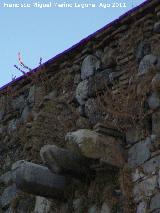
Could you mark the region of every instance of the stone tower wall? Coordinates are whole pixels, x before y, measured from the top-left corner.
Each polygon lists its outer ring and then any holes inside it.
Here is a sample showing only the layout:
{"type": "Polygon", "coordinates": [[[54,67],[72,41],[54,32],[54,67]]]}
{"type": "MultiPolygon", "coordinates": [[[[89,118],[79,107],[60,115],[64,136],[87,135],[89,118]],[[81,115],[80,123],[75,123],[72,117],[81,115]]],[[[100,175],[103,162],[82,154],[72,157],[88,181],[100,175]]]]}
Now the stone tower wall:
{"type": "MultiPolygon", "coordinates": [[[[50,60],[30,73],[25,75],[5,86],[0,91],[0,197],[1,203],[0,212],[22,212],[26,213],[33,212],[44,213],[51,212],[78,213],[131,212],[152,212],[156,213],[160,212],[160,154],[159,150],[160,146],[160,85],[160,10],[159,1],[153,0],[145,3],[129,13],[121,17],[65,52],[50,60]],[[63,193],[64,199],[60,200],[57,191],[57,197],[45,196],[46,188],[38,190],[37,194],[30,189],[28,193],[18,188],[12,179],[11,168],[16,161],[23,160],[46,166],[40,155],[40,149],[46,145],[55,145],[61,149],[68,150],[66,135],[75,132],[81,129],[89,130],[107,138],[101,141],[98,136],[96,148],[91,145],[78,148],[86,158],[92,161],[91,168],[96,175],[89,180],[81,180],[74,178],[71,184],[72,175],[68,176],[69,182],[63,193]],[[119,151],[114,151],[117,143],[121,146],[123,158],[122,164],[119,151]],[[109,150],[113,157],[107,151],[103,152],[106,143],[113,144],[109,150]]],[[[92,144],[92,141],[87,142],[92,144]]]]}

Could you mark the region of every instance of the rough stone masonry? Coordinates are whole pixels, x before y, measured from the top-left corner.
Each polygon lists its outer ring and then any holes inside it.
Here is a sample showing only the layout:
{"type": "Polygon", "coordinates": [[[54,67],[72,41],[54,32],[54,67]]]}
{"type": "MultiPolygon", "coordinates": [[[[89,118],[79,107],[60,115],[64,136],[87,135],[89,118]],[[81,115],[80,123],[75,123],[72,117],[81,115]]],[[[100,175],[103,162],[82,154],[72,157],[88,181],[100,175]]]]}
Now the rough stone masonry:
{"type": "Polygon", "coordinates": [[[159,0],[149,0],[121,17],[80,42],[73,47],[30,72],[11,82],[0,89],[0,212],[5,213],[114,213],[160,213],[160,9],[159,0]]]}

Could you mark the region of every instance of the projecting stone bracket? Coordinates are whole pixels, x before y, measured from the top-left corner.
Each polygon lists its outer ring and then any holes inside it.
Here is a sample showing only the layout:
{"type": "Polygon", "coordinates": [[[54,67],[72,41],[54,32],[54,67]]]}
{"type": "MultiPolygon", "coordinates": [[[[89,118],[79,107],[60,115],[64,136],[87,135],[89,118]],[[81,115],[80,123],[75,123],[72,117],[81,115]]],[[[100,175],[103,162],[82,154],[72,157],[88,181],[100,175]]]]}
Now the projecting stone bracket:
{"type": "Polygon", "coordinates": [[[62,197],[64,188],[67,184],[67,179],[63,176],[55,174],[54,174],[46,167],[36,164],[22,160],[23,161],[17,161],[12,167],[12,181],[16,184],[17,188],[24,192],[26,192],[32,194],[46,197],[59,198],[59,199],[62,197]]]}
{"type": "Polygon", "coordinates": [[[123,167],[125,161],[124,158],[124,151],[122,147],[123,139],[122,135],[117,131],[109,129],[105,127],[100,127],[100,125],[96,127],[94,131],[93,130],[81,129],[74,132],[68,133],[66,136],[67,148],[70,150],[87,158],[102,161],[109,165],[114,167],[119,168],[123,167]]]}
{"type": "Polygon", "coordinates": [[[100,124],[95,127],[95,130],[81,129],[74,132],[68,133],[65,138],[66,142],[66,148],[60,148],[54,145],[46,145],[41,148],[40,154],[43,161],[46,166],[54,173],[66,175],[70,175],[75,178],[81,179],[85,178],[93,177],[95,173],[94,166],[96,164],[102,164],[108,166],[108,168],[122,168],[125,162],[124,157],[124,151],[122,147],[123,135],[117,131],[112,129],[109,129],[100,124]]]}
{"type": "Polygon", "coordinates": [[[65,138],[66,142],[66,148],[61,148],[54,145],[46,145],[41,148],[40,154],[42,159],[44,163],[47,167],[40,165],[35,164],[24,160],[18,161],[12,165],[12,170],[0,177],[0,182],[7,184],[15,184],[18,189],[24,192],[40,196],[47,197],[51,197],[57,199],[63,199],[63,194],[67,186],[73,183],[74,178],[78,179],[82,181],[90,180],[95,177],[96,173],[96,166],[106,165],[106,169],[110,170],[111,168],[118,169],[122,168],[125,162],[124,157],[124,151],[122,147],[123,135],[117,131],[112,129],[107,128],[101,124],[97,124],[94,130],[82,129],[72,132],[68,133],[65,138]]]}
{"type": "Polygon", "coordinates": [[[4,206],[6,202],[9,203],[12,198],[12,196],[10,200],[10,188],[11,190],[13,185],[17,190],[17,191],[45,197],[61,200],[65,200],[64,193],[64,192],[66,188],[71,182],[73,183],[72,179],[68,179],[68,178],[61,175],[55,174],[50,171],[47,167],[29,162],[24,160],[21,160],[14,163],[11,170],[0,177],[0,184],[6,185],[6,186],[10,185],[5,189],[9,189],[9,192],[5,190],[1,199],[0,198],[1,203],[4,199],[4,206]],[[8,200],[8,196],[10,201],[6,200],[6,196],[8,200]]]}
{"type": "Polygon", "coordinates": [[[82,155],[71,150],[58,147],[54,145],[45,145],[45,146],[41,148],[40,154],[42,159],[44,163],[50,170],[52,172],[56,174],[60,174],[65,176],[69,176],[74,178],[86,181],[94,177],[94,173],[96,173],[89,167],[97,161],[93,159],[90,159],[82,155]]]}

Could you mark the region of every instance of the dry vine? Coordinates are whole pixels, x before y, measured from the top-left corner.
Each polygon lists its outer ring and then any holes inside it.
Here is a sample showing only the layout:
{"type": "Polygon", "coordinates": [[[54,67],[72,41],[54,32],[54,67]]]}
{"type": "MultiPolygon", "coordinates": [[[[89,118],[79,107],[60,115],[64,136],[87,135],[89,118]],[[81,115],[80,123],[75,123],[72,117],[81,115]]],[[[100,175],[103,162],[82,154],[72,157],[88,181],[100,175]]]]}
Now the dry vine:
{"type": "Polygon", "coordinates": [[[110,126],[114,126],[116,128],[121,131],[125,131],[129,128],[138,124],[139,125],[143,125],[145,120],[152,112],[152,111],[147,108],[146,105],[146,101],[151,88],[150,84],[151,80],[155,74],[156,70],[152,69],[146,75],[139,77],[137,77],[137,73],[134,72],[130,77],[132,80],[126,87],[122,87],[120,86],[117,93],[114,93],[112,89],[106,85],[106,90],[104,94],[98,94],[97,97],[98,98],[99,106],[108,116],[105,122],[106,124],[110,126]]]}
{"type": "Polygon", "coordinates": [[[16,66],[18,65],[14,65],[15,68],[22,73],[22,75],[26,76],[27,79],[33,83],[31,84],[38,85],[42,85],[42,88],[43,86],[45,92],[47,93],[50,89],[51,83],[50,85],[50,80],[46,72],[46,68],[45,65],[42,64],[42,57],[40,57],[39,63],[39,67],[35,70],[33,70],[29,67],[23,62],[22,57],[20,53],[18,53],[18,60],[19,64],[21,67],[16,66]]]}

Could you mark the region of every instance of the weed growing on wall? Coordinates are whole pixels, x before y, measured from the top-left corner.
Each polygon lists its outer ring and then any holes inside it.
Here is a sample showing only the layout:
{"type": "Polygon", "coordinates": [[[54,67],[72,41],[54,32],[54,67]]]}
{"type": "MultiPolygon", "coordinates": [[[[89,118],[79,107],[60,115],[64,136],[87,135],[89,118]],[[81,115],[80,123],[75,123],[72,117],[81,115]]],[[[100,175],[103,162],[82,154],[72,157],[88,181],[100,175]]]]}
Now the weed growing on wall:
{"type": "MultiPolygon", "coordinates": [[[[132,74],[130,77],[130,82],[125,87],[119,86],[116,92],[112,88],[107,85],[106,84],[106,89],[104,93],[98,94],[97,95],[99,106],[106,114],[107,115],[105,121],[104,121],[108,126],[112,126],[117,129],[124,132],[125,131],[133,126],[138,125],[143,126],[148,118],[152,113],[153,111],[148,109],[148,107],[146,101],[151,89],[151,87],[150,83],[152,79],[156,72],[156,70],[152,69],[146,75],[139,77],[138,77],[136,72],[132,72],[132,74]]],[[[117,87],[119,83],[117,81],[116,85],[117,87]]]]}
{"type": "Polygon", "coordinates": [[[18,60],[20,67],[16,65],[13,66],[19,71],[34,85],[41,85],[43,87],[46,94],[48,93],[51,87],[50,79],[49,78],[47,74],[47,70],[44,64],[42,64],[42,58],[41,56],[38,65],[39,65],[37,69],[33,70],[23,62],[22,57],[20,53],[18,53],[18,60]]]}

